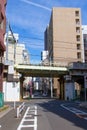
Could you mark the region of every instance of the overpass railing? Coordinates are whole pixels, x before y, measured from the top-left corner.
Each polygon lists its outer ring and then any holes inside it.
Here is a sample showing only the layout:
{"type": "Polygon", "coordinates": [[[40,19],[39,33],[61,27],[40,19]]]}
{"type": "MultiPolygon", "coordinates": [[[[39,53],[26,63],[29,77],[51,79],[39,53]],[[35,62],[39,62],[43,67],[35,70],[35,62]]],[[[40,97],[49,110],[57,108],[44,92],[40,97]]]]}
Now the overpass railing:
{"type": "Polygon", "coordinates": [[[69,69],[87,69],[87,63],[77,62],[72,62],[74,63],[70,63],[68,66],[69,69]]]}

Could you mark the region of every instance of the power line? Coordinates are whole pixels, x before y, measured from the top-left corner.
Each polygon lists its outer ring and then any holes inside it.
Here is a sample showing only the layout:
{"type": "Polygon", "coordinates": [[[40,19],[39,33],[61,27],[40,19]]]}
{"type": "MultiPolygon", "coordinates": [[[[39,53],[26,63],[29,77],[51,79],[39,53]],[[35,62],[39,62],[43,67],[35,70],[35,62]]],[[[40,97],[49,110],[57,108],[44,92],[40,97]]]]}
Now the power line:
{"type": "Polygon", "coordinates": [[[36,57],[41,56],[41,55],[29,54],[31,56],[35,56],[36,57]]]}
{"type": "MultiPolygon", "coordinates": [[[[74,51],[72,50],[75,50],[75,49],[75,48],[70,47],[66,46],[68,47],[56,46],[58,45],[54,46],[54,49],[57,48],[61,49],[62,47],[62,50],[66,50],[66,49],[74,51]]],[[[31,44],[31,43],[27,45],[30,47],[35,46],[35,45],[36,44],[31,44]],[[29,45],[30,45],[31,46],[29,46],[29,45]]],[[[36,46],[41,47],[43,46],[41,45],[36,45],[36,46]]],[[[77,49],[76,50],[82,50],[82,47],[81,49],[77,49]]],[[[26,43],[25,45],[27,46],[26,43]]]]}
{"type": "MultiPolygon", "coordinates": [[[[34,39],[43,41],[45,40],[41,38],[31,37],[21,36],[24,40],[24,38],[27,39],[28,39],[28,41],[32,39],[33,41],[34,39]]],[[[71,44],[78,44],[76,42],[72,42],[64,41],[55,41],[57,40],[53,41],[54,42],[64,43],[71,44]]]]}
{"type": "MultiPolygon", "coordinates": [[[[52,42],[63,43],[61,44],[65,43],[69,44],[72,45],[70,44],[74,45],[75,44],[76,45],[81,43],[72,42],[64,41],[54,41],[52,42]]],[[[30,40],[33,39],[31,40],[35,39],[43,41],[45,39],[35,38],[31,37],[33,38],[28,39],[27,42],[29,42],[29,40],[30,40]]],[[[35,45],[36,44],[28,43],[31,45],[35,45]]],[[[22,37],[25,38],[30,38],[28,37],[22,37]]],[[[39,46],[43,46],[41,45],[36,45],[39,46]]],[[[26,42],[26,41],[25,40],[25,42],[26,42]]],[[[56,47],[56,46],[55,45],[55,47],[56,47]]]]}
{"type": "Polygon", "coordinates": [[[45,39],[35,37],[31,37],[23,36],[20,35],[20,37],[24,39],[27,39],[32,40],[30,39],[34,40],[38,40],[43,41],[45,39]]]}

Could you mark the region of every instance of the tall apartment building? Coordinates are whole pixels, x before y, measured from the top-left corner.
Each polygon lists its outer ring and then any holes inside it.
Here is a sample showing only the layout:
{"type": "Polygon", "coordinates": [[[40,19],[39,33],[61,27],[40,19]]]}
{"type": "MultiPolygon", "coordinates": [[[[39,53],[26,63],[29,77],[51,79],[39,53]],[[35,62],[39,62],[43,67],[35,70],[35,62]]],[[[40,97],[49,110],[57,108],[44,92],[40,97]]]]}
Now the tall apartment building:
{"type": "Polygon", "coordinates": [[[6,29],[6,17],[5,13],[6,3],[8,1],[4,0],[0,0],[0,90],[2,93],[3,79],[3,69],[4,61],[3,63],[4,59],[3,59],[5,48],[6,50],[4,43],[4,36],[6,29]]]}
{"type": "Polygon", "coordinates": [[[87,25],[83,25],[82,28],[82,35],[83,47],[83,62],[86,62],[87,64],[87,25]]]}
{"type": "Polygon", "coordinates": [[[68,63],[76,61],[81,61],[83,60],[82,53],[82,38],[81,21],[81,12],[79,8],[60,8],[54,7],[52,11],[51,17],[50,19],[49,26],[47,26],[45,33],[45,49],[49,51],[49,59],[54,63],[58,63],[59,61],[61,65],[68,65],[68,63]]]}
{"type": "MultiPolygon", "coordinates": [[[[49,54],[49,58],[50,62],[54,65],[68,66],[69,63],[79,61],[83,61],[82,48],[83,50],[82,43],[82,36],[81,19],[81,12],[80,8],[62,8],[54,7],[52,10],[51,16],[49,24],[49,26],[47,26],[45,33],[45,50],[48,50],[49,54]]],[[[64,94],[64,81],[60,77],[58,78],[53,80],[54,92],[57,97],[58,95],[59,97],[60,93],[62,98],[64,94]]]]}

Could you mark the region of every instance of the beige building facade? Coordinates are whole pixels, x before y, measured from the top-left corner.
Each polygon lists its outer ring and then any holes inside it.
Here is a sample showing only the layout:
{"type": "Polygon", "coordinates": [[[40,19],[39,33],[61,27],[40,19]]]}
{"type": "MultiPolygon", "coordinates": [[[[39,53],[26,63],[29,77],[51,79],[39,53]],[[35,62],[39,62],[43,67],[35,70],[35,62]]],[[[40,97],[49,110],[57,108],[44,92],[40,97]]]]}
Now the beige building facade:
{"type": "Polygon", "coordinates": [[[55,65],[55,63],[59,63],[63,65],[68,65],[68,63],[77,61],[81,61],[83,60],[82,53],[82,38],[81,21],[81,12],[79,8],[53,8],[51,16],[49,25],[46,30],[45,33],[45,50],[46,48],[49,52],[49,58],[55,65]]]}
{"type": "MultiPolygon", "coordinates": [[[[76,61],[82,62],[83,60],[83,56],[82,51],[83,53],[82,38],[81,20],[81,12],[80,8],[62,8],[54,7],[52,10],[51,16],[49,24],[49,26],[47,26],[45,33],[45,50],[48,50],[49,54],[49,61],[54,65],[63,66],[67,66],[72,62],[78,62],[76,61]]],[[[53,80],[53,88],[55,95],[60,97],[63,98],[64,96],[64,82],[63,77],[60,77],[53,80]]]]}

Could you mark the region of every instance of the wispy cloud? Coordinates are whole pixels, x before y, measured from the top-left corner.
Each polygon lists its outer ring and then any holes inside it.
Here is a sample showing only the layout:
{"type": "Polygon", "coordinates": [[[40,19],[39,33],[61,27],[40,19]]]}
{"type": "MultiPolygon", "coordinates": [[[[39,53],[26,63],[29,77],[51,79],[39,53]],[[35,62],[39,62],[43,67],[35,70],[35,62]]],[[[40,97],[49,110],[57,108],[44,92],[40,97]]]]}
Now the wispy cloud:
{"type": "Polygon", "coordinates": [[[37,7],[50,11],[51,11],[51,9],[42,5],[36,3],[26,0],[19,0],[28,4],[30,4],[37,7]]]}

